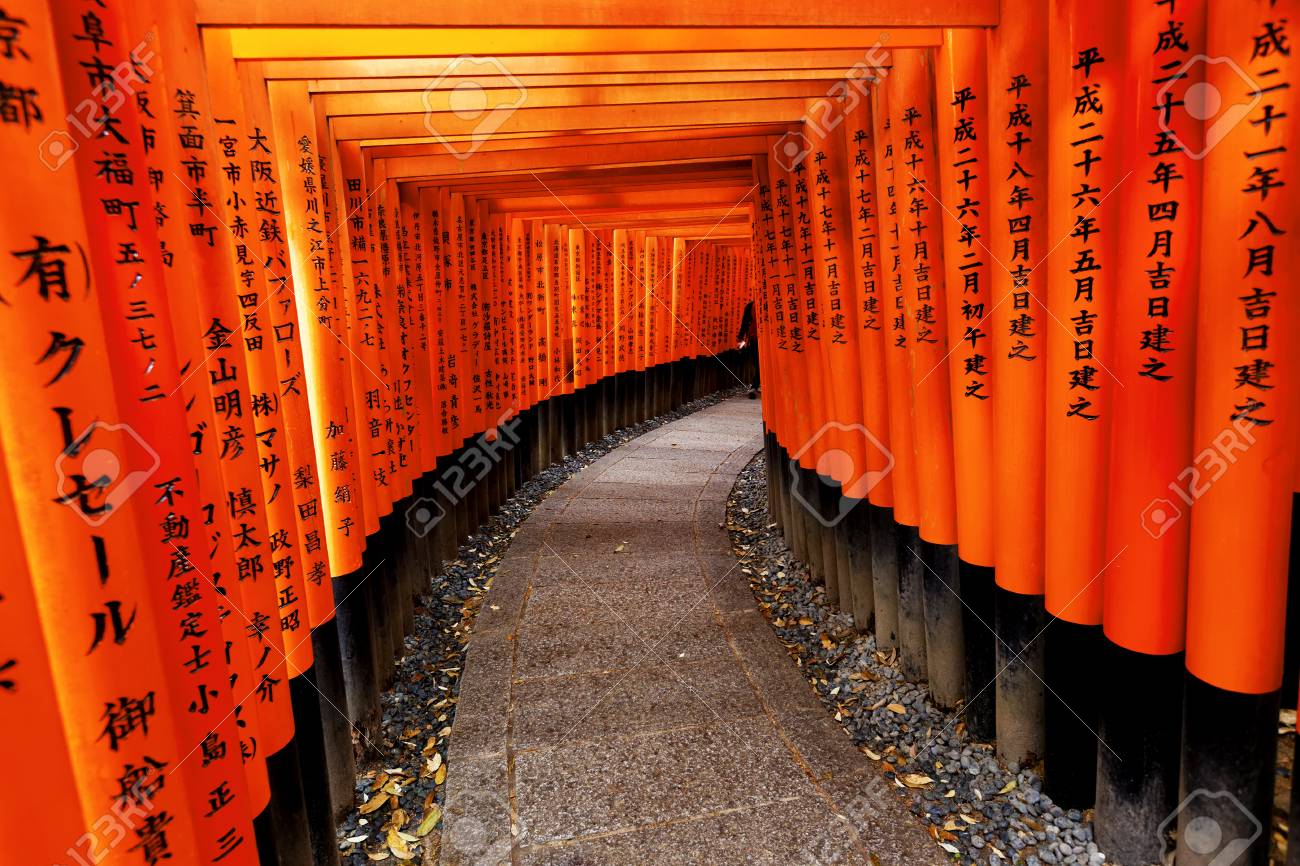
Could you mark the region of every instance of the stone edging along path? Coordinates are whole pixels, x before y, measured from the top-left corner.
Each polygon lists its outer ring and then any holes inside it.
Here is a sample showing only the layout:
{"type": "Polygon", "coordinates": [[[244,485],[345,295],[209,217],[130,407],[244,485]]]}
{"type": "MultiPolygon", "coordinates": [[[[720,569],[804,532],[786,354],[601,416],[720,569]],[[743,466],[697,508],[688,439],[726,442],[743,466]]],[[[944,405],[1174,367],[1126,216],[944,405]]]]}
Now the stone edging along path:
{"type": "Polygon", "coordinates": [[[599,864],[748,864],[866,864],[874,866],[937,866],[945,857],[880,774],[825,712],[759,610],[725,528],[727,501],[736,477],[762,445],[759,403],[735,398],[658,428],[610,452],[582,470],[541,503],[515,533],[478,616],[464,665],[447,769],[440,862],[449,866],[595,866],[599,864]]]}

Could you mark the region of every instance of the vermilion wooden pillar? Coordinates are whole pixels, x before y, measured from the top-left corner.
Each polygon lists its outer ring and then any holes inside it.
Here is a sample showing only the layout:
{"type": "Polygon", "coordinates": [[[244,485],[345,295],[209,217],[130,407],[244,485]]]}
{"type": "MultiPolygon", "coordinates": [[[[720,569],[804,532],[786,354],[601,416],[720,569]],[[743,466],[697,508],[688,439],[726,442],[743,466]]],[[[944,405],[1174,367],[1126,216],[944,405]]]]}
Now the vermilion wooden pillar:
{"type": "Polygon", "coordinates": [[[989,248],[998,265],[991,270],[992,293],[988,323],[992,338],[992,368],[998,396],[994,401],[993,486],[997,519],[994,524],[996,665],[1000,674],[995,682],[997,748],[1001,759],[1027,766],[1042,756],[1044,744],[1043,630],[1044,624],[1044,519],[1046,330],[1052,325],[1046,311],[1047,273],[1041,266],[1055,240],[1049,239],[1047,205],[1048,72],[1047,7],[1045,0],[1001,4],[1001,24],[989,32],[989,124],[996,132],[989,142],[989,172],[1005,186],[1005,194],[991,196],[989,248]]]}
{"type": "Polygon", "coordinates": [[[1103,625],[1107,641],[1101,660],[1096,830],[1099,845],[1121,862],[1156,862],[1163,856],[1159,827],[1177,803],[1188,533],[1191,525],[1170,502],[1171,488],[1192,460],[1192,412],[1194,399],[1196,308],[1199,273],[1201,161],[1192,156],[1203,146],[1202,121],[1186,110],[1189,92],[1193,101],[1204,80],[1205,66],[1190,59],[1204,52],[1205,6],[1198,2],[1181,3],[1173,10],[1159,3],[1133,2],[1129,6],[1126,102],[1123,109],[1129,179],[1120,190],[1118,268],[1125,279],[1114,306],[1114,372],[1124,385],[1114,390],[1105,550],[1122,552],[1103,573],[1103,625]],[[1187,67],[1183,76],[1169,77],[1173,67],[1187,67]]]}
{"type": "Polygon", "coordinates": [[[1046,379],[1046,425],[1045,602],[1050,621],[1044,634],[1047,695],[1044,781],[1047,792],[1062,805],[1084,808],[1094,802],[1096,750],[1080,744],[1096,738],[1099,701],[1097,655],[1101,648],[1101,591],[1105,569],[1123,552],[1108,550],[1105,541],[1106,494],[1113,394],[1124,385],[1114,366],[1115,342],[1114,307],[1126,284],[1118,269],[1118,187],[1125,181],[1123,108],[1126,76],[1126,2],[1054,4],[1049,18],[1048,244],[1059,244],[1041,266],[1047,271],[1046,379]]]}
{"type": "Polygon", "coordinates": [[[1209,5],[1206,54],[1234,60],[1205,67],[1206,81],[1228,106],[1247,106],[1246,111],[1206,121],[1203,148],[1203,214],[1200,251],[1201,290],[1198,296],[1193,462],[1187,491],[1192,498],[1187,609],[1187,664],[1180,793],[1187,797],[1177,815],[1179,863],[1208,864],[1229,844],[1242,864],[1265,864],[1270,846],[1277,712],[1281,674],[1287,567],[1298,443],[1296,390],[1300,345],[1286,336],[1300,319],[1295,292],[1296,248],[1287,238],[1296,228],[1294,205],[1279,188],[1296,175],[1297,165],[1288,130],[1298,108],[1289,82],[1295,70],[1288,44],[1280,43],[1295,7],[1252,1],[1227,6],[1209,5]],[[1231,796],[1193,796],[1199,791],[1231,796]]]}

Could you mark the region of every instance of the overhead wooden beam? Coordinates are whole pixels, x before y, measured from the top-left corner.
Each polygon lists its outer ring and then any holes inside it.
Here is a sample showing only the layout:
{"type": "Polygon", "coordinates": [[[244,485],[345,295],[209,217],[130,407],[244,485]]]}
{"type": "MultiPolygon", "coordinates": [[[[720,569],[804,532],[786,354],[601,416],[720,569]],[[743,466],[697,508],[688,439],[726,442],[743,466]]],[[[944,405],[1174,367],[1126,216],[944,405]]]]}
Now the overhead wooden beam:
{"type": "Polygon", "coordinates": [[[701,28],[631,27],[603,29],[505,27],[389,28],[361,27],[229,28],[232,51],[235,60],[274,59],[416,57],[459,54],[457,68],[480,67],[469,74],[496,74],[512,55],[552,54],[557,55],[720,51],[769,51],[795,48],[877,50],[911,47],[933,47],[941,44],[940,28],[895,29],[823,27],[737,28],[701,28]]]}
{"type": "MultiPolygon", "coordinates": [[[[519,80],[531,91],[542,88],[603,86],[728,84],[747,85],[757,82],[834,81],[844,77],[844,67],[819,68],[796,69],[660,71],[621,73],[585,73],[546,75],[473,77],[474,83],[486,89],[510,87],[519,80]]],[[[308,80],[309,92],[316,94],[326,93],[421,92],[432,87],[451,90],[466,79],[448,76],[443,78],[417,77],[375,78],[339,78],[308,80]]]]}
{"type": "MultiPolygon", "coordinates": [[[[630,52],[622,54],[597,54],[563,55],[538,54],[536,45],[530,54],[509,57],[509,73],[514,76],[565,74],[605,74],[618,73],[830,68],[842,74],[860,64],[873,67],[890,67],[893,58],[889,50],[874,50],[868,55],[867,46],[848,49],[814,48],[785,48],[769,51],[728,51],[716,45],[712,50],[693,52],[630,52]]],[[[265,61],[264,71],[268,78],[310,79],[423,78],[427,79],[481,77],[484,70],[463,63],[459,52],[441,57],[427,51],[417,57],[348,59],[274,59],[265,61]]],[[[225,30],[205,31],[205,36],[215,32],[225,34],[225,30]]]]}
{"type": "Polygon", "coordinates": [[[328,117],[456,112],[466,107],[512,105],[534,109],[571,106],[596,106],[792,98],[805,99],[825,95],[836,81],[806,81],[731,83],[649,83],[609,86],[602,84],[565,87],[532,88],[509,82],[505,87],[484,88],[476,81],[469,90],[445,88],[412,92],[318,93],[312,99],[322,101],[328,117]]]}
{"type": "Polygon", "coordinates": [[[498,132],[604,130],[632,127],[643,128],[658,126],[710,126],[737,124],[796,122],[803,117],[806,99],[792,98],[738,101],[724,100],[668,104],[569,106],[531,109],[526,101],[520,107],[492,118],[492,128],[486,129],[483,116],[463,116],[453,111],[413,114],[350,116],[331,119],[331,126],[338,140],[466,135],[481,135],[486,138],[498,132]]]}
{"type": "Polygon", "coordinates": [[[807,0],[791,4],[755,3],[748,0],[714,0],[708,4],[693,0],[517,0],[505,4],[496,0],[405,0],[399,3],[342,3],[329,5],[327,14],[318,0],[196,0],[198,20],[203,25],[304,26],[326,24],[361,26],[419,27],[479,25],[500,26],[544,26],[549,25],[635,27],[664,26],[703,27],[729,26],[790,27],[813,21],[830,26],[930,27],[935,26],[992,26],[998,23],[997,0],[917,0],[903,4],[894,0],[807,0]]]}
{"type": "Polygon", "coordinates": [[[448,152],[384,159],[389,178],[447,177],[505,171],[515,172],[591,166],[619,167],[624,166],[715,161],[721,158],[742,158],[767,153],[774,139],[770,136],[749,135],[732,138],[715,138],[632,142],[591,146],[551,147],[535,147],[531,149],[480,150],[470,159],[462,159],[448,152]]]}
{"type": "MultiPolygon", "coordinates": [[[[675,127],[657,127],[653,129],[612,132],[578,133],[562,132],[518,134],[497,134],[481,145],[478,152],[578,146],[584,147],[605,144],[632,142],[714,138],[778,135],[785,131],[784,123],[772,123],[715,127],[698,127],[687,129],[675,127]]],[[[446,153],[439,141],[430,137],[418,138],[410,139],[362,139],[362,146],[373,150],[374,157],[383,158],[407,156],[423,156],[432,153],[446,153]]]]}

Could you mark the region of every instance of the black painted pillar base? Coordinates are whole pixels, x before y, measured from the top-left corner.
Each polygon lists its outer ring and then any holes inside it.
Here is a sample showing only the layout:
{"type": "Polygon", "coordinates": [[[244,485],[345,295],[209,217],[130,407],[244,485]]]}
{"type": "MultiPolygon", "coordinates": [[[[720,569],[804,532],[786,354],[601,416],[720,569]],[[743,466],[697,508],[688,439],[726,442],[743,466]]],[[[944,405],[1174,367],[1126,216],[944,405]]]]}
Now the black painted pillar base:
{"type": "Polygon", "coordinates": [[[763,435],[764,451],[766,499],[769,517],[769,522],[775,522],[779,531],[782,525],[780,510],[778,506],[777,469],[775,454],[776,447],[774,434],[765,426],[763,435]]]}
{"type": "Polygon", "coordinates": [[[394,503],[394,511],[382,519],[380,536],[386,555],[386,565],[375,575],[384,577],[383,583],[389,620],[389,653],[386,671],[385,686],[391,686],[396,677],[396,661],[402,654],[404,638],[405,608],[409,601],[403,583],[403,573],[404,563],[402,537],[405,527],[402,521],[401,503],[394,503]]]}
{"type": "Polygon", "coordinates": [[[276,840],[276,827],[273,812],[269,803],[262,811],[253,817],[252,821],[258,858],[259,866],[279,866],[280,860],[276,840]]]}
{"type": "Polygon", "coordinates": [[[655,396],[654,381],[651,374],[653,369],[648,367],[636,373],[636,377],[639,387],[640,398],[638,416],[638,420],[644,420],[655,416],[655,396]]]}
{"type": "Polygon", "coordinates": [[[1285,866],[1300,866],[1300,784],[1296,783],[1293,769],[1288,820],[1289,832],[1285,866]]]}
{"type": "Polygon", "coordinates": [[[866,507],[869,533],[871,540],[871,561],[876,643],[878,650],[885,651],[898,646],[899,620],[899,595],[897,531],[892,509],[868,503],[866,507]]]}
{"type": "Polygon", "coordinates": [[[874,616],[874,593],[870,528],[870,504],[864,500],[845,500],[848,510],[837,528],[842,532],[847,561],[844,566],[851,603],[851,611],[856,629],[864,634],[872,628],[874,616]]]}
{"type": "Polygon", "coordinates": [[[820,521],[818,528],[818,535],[821,546],[821,560],[826,591],[826,599],[830,604],[839,606],[841,598],[841,586],[836,538],[833,527],[838,521],[840,506],[840,486],[832,479],[815,473],[811,476],[817,486],[820,521]]]}
{"type": "Polygon", "coordinates": [[[1276,760],[1277,726],[1280,695],[1277,691],[1261,694],[1243,694],[1224,691],[1186,672],[1184,691],[1183,735],[1176,863],[1180,866],[1267,866],[1270,846],[1276,760]]]}
{"type": "Polygon", "coordinates": [[[1152,655],[1132,651],[1105,640],[1098,663],[1104,694],[1100,709],[1096,803],[1093,838],[1110,859],[1123,864],[1160,863],[1165,849],[1159,830],[1179,801],[1178,795],[1184,675],[1184,654],[1152,655]]]}
{"type": "Polygon", "coordinates": [[[576,392],[572,394],[565,394],[560,399],[560,404],[562,415],[563,443],[565,457],[574,455],[580,447],[578,442],[579,436],[577,428],[578,414],[576,402],[577,396],[576,392]]]}
{"type": "Polygon", "coordinates": [[[351,738],[352,725],[347,714],[348,706],[340,648],[337,616],[313,629],[312,634],[315,679],[320,707],[325,758],[328,772],[330,799],[334,809],[333,817],[336,822],[342,820],[352,808],[356,770],[355,759],[351,738]]]}
{"type": "Polygon", "coordinates": [[[338,852],[335,834],[334,813],[330,791],[331,786],[323,730],[322,702],[315,683],[315,673],[313,667],[290,679],[289,688],[293,709],[295,731],[294,740],[298,750],[299,760],[298,766],[313,861],[317,866],[327,866],[338,863],[338,852]]]}
{"type": "Polygon", "coordinates": [[[956,545],[931,543],[921,538],[918,550],[923,564],[922,578],[925,614],[927,671],[931,695],[938,706],[948,709],[956,707],[966,696],[965,684],[966,674],[964,619],[956,545]]]}
{"type": "Polygon", "coordinates": [[[797,476],[797,485],[796,495],[802,512],[803,524],[803,541],[804,549],[800,557],[809,565],[810,575],[815,582],[825,582],[825,568],[821,538],[822,523],[820,518],[821,504],[819,480],[815,472],[805,468],[796,461],[793,465],[797,476]]]}
{"type": "Polygon", "coordinates": [[[1044,790],[1061,808],[1090,808],[1095,802],[1097,745],[1095,732],[1099,724],[1100,688],[1098,661],[1105,640],[1099,625],[1082,625],[1055,618],[1043,636],[1046,680],[1045,709],[1044,790]]]}
{"type": "Polygon", "coordinates": [[[269,808],[273,823],[271,830],[280,866],[314,866],[309,823],[300,771],[300,761],[295,740],[291,739],[281,749],[267,757],[267,769],[271,795],[269,808]]]}
{"type": "Polygon", "coordinates": [[[915,684],[928,680],[924,598],[925,568],[920,557],[920,540],[918,527],[898,524],[896,534],[899,600],[899,667],[905,678],[915,684]]]}
{"type": "Polygon", "coordinates": [[[803,527],[803,511],[805,507],[801,498],[796,495],[799,480],[797,466],[786,450],[783,448],[778,450],[779,458],[778,471],[786,503],[786,519],[784,530],[786,545],[797,558],[807,562],[804,550],[803,527]]]}
{"type": "Polygon", "coordinates": [[[412,505],[409,497],[399,503],[395,503],[393,520],[390,525],[389,548],[394,558],[393,586],[400,616],[400,626],[397,633],[398,645],[397,658],[402,655],[401,647],[403,637],[414,632],[414,606],[413,591],[418,565],[416,554],[418,540],[410,531],[405,522],[406,510],[412,505]]]}
{"type": "Polygon", "coordinates": [[[367,738],[375,739],[378,735],[380,712],[378,679],[371,599],[368,585],[373,578],[371,572],[375,564],[373,552],[369,548],[363,556],[362,568],[351,574],[333,578],[332,582],[336,611],[335,618],[346,698],[346,713],[367,738]]]}
{"type": "MultiPolygon", "coordinates": [[[[839,604],[840,609],[851,614],[856,604],[856,598],[849,553],[848,530],[844,519],[840,519],[831,526],[829,532],[834,546],[835,568],[840,595],[839,604]]],[[[841,508],[847,508],[853,501],[845,499],[842,495],[836,494],[841,508]]]]}
{"type": "MultiPolygon", "coordinates": [[[[467,475],[465,483],[470,486],[466,494],[466,499],[469,505],[469,517],[467,538],[476,533],[481,525],[486,521],[489,510],[487,486],[480,481],[468,475],[477,459],[469,461],[465,468],[467,475]]],[[[473,449],[478,447],[476,441],[468,446],[473,449]]]]}
{"type": "Polygon", "coordinates": [[[551,456],[550,463],[554,465],[562,463],[565,455],[565,427],[564,420],[563,395],[556,393],[546,400],[549,408],[549,420],[551,440],[551,456]]]}
{"type": "Polygon", "coordinates": [[[969,734],[978,741],[991,742],[996,738],[996,707],[995,692],[991,685],[997,677],[994,586],[994,568],[975,565],[959,559],[958,568],[963,609],[966,660],[965,669],[965,693],[967,702],[964,716],[969,734]]]}
{"type": "Polygon", "coordinates": [[[994,625],[998,635],[995,662],[998,675],[994,686],[996,706],[997,752],[1003,762],[1023,767],[1034,763],[1043,756],[1045,747],[1044,660],[1044,645],[1042,634],[1047,622],[1044,605],[1044,596],[1015,593],[996,585],[994,591],[995,618],[994,625]]]}
{"type": "Polygon", "coordinates": [[[460,446],[447,457],[447,471],[444,477],[444,489],[452,506],[448,516],[454,520],[454,544],[451,553],[453,559],[458,558],[460,547],[470,535],[472,515],[468,493],[463,488],[463,466],[460,461],[464,453],[464,447],[460,446]]]}
{"type": "Polygon", "coordinates": [[[617,412],[617,406],[615,398],[615,388],[613,374],[604,377],[600,382],[601,394],[601,426],[600,435],[602,439],[614,431],[619,427],[617,412]]]}

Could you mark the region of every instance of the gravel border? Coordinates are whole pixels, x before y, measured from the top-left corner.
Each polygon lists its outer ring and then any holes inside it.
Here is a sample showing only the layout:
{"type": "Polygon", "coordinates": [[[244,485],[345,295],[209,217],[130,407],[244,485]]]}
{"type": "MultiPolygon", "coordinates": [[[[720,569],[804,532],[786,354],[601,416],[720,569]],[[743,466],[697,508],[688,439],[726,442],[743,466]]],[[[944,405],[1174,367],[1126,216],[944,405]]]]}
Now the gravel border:
{"type": "Polygon", "coordinates": [[[336,829],[342,866],[363,866],[368,863],[401,860],[436,862],[436,851],[425,852],[425,840],[439,841],[448,749],[454,730],[460,675],[476,615],[518,527],[545,498],[577,472],[615,448],[650,431],[742,393],[739,387],[716,392],[665,414],[616,431],[529,479],[459,550],[459,557],[431,578],[431,603],[416,609],[414,632],[405,638],[405,653],[397,664],[394,687],[381,696],[382,717],[379,740],[361,743],[354,729],[358,758],[355,807],[336,829]],[[389,796],[369,814],[361,811],[384,792],[397,798],[396,807],[389,796]]]}
{"type": "Polygon", "coordinates": [[[728,500],[727,523],[733,546],[762,612],[831,715],[843,725],[857,747],[872,760],[955,863],[1038,866],[1097,866],[1106,860],[1092,839],[1091,813],[1060,809],[1041,790],[1040,778],[1033,770],[999,763],[992,745],[971,740],[959,715],[931,705],[925,686],[907,682],[897,668],[895,652],[877,652],[873,635],[856,633],[851,616],[826,602],[824,588],[810,582],[807,565],[795,558],[767,512],[766,459],[761,450],[739,475],[728,500]]]}

